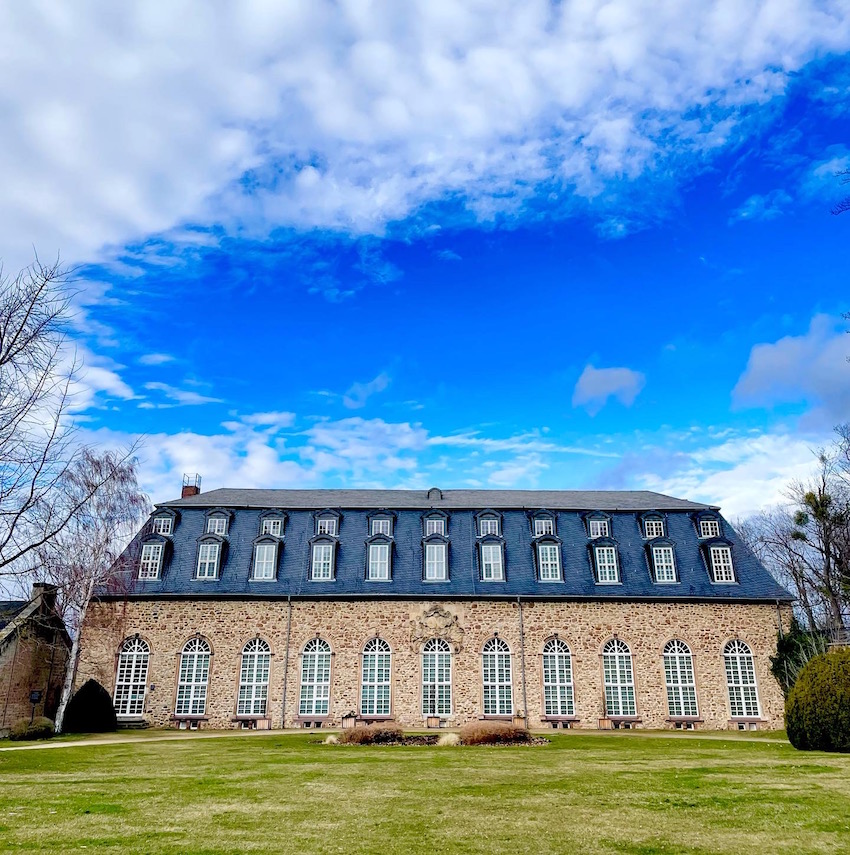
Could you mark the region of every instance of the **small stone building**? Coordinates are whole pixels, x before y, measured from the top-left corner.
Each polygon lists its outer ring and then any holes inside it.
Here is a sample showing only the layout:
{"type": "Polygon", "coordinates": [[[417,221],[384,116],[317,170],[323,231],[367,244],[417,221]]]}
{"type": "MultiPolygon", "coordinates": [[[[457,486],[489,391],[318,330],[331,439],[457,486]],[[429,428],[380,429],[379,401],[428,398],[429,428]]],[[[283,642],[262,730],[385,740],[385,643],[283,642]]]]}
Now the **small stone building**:
{"type": "Polygon", "coordinates": [[[770,576],[715,507],[650,492],[306,490],[219,489],[204,495],[190,486],[181,499],[160,504],[124,554],[125,574],[91,606],[82,633],[78,685],[93,677],[112,692],[120,722],[182,727],[247,728],[324,727],[390,720],[408,727],[454,727],[475,719],[525,719],[532,727],[734,729],[781,728],[783,699],[769,668],[778,633],[789,622],[791,597],[770,576]]]}
{"type": "Polygon", "coordinates": [[[17,721],[38,716],[54,717],[58,705],[71,643],[62,618],[56,611],[56,587],[44,584],[34,584],[30,600],[0,602],[0,726],[0,734],[5,735],[17,721]]]}

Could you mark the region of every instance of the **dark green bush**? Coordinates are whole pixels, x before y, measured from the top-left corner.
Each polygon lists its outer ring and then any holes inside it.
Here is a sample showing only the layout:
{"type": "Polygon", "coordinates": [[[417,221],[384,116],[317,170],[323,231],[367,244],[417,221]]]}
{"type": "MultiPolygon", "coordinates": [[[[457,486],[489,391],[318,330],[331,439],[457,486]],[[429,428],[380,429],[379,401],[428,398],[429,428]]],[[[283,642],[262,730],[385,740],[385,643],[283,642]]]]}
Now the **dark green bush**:
{"type": "Polygon", "coordinates": [[[67,707],[63,723],[63,733],[94,733],[111,732],[117,730],[117,720],[112,700],[109,694],[97,681],[90,679],[75,693],[67,707]]]}
{"type": "Polygon", "coordinates": [[[810,660],[802,670],[786,701],[785,720],[788,737],[794,747],[803,750],[818,750],[838,752],[850,752],[850,649],[841,649],[819,655],[810,660]]]}
{"type": "Polygon", "coordinates": [[[49,739],[54,735],[54,722],[46,717],[35,717],[31,723],[28,719],[23,719],[15,723],[11,730],[9,739],[13,740],[26,740],[49,739]]]}

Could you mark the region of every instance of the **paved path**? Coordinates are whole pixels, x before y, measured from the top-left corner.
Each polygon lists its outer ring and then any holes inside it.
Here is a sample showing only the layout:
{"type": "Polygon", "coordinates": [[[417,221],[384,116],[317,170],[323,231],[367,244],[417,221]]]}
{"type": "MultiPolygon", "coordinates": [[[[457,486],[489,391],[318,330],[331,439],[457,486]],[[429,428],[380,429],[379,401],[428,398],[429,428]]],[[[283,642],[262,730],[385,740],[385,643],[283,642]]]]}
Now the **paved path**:
{"type": "MultiPolygon", "coordinates": [[[[0,752],[9,751],[34,750],[110,745],[133,744],[144,744],[158,742],[224,738],[258,738],[269,736],[289,735],[310,733],[317,736],[336,731],[330,728],[326,731],[306,731],[302,729],[294,729],[241,732],[243,731],[181,732],[153,736],[125,735],[101,736],[71,741],[58,739],[19,745],[9,745],[0,747],[0,752]]],[[[658,731],[643,731],[621,732],[576,729],[575,731],[558,731],[558,735],[595,736],[602,738],[663,738],[685,740],[702,740],[748,742],[756,742],[765,744],[788,745],[787,740],[748,736],[726,735],[717,732],[703,733],[681,733],[658,731]]],[[[551,731],[532,731],[537,735],[551,735],[551,731]]]]}

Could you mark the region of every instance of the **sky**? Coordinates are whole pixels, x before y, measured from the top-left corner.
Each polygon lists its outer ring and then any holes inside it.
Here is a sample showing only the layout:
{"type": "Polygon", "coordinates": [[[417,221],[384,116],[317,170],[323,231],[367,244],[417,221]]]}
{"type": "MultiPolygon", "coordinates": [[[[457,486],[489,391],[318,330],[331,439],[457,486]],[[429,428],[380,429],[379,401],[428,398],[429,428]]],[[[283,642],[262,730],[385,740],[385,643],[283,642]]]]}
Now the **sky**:
{"type": "Polygon", "coordinates": [[[183,473],[201,473],[204,487],[649,489],[719,505],[734,518],[781,501],[788,481],[808,477],[814,453],[850,415],[847,270],[850,218],[829,213],[848,192],[838,173],[850,167],[850,0],[677,1],[479,2],[157,2],[125,5],[81,0],[73,5],[41,2],[0,6],[0,252],[8,275],[39,257],[73,266],[76,292],[72,344],[84,364],[72,406],[81,441],[106,449],[139,441],[141,483],[155,502],[178,497],[183,473]]]}

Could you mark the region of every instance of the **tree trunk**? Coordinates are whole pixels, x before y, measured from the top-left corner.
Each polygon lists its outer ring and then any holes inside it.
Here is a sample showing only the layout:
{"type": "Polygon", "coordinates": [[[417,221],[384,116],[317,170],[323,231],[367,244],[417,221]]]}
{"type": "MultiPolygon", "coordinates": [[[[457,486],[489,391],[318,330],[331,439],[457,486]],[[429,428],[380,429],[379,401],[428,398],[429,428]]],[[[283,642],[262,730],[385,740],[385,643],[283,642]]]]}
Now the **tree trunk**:
{"type": "Polygon", "coordinates": [[[95,582],[93,575],[88,582],[83,600],[80,609],[78,627],[73,639],[64,681],[55,720],[55,733],[61,733],[63,725],[66,709],[72,693],[78,665],[80,650],[80,639],[88,607],[94,592],[95,582]]]}

